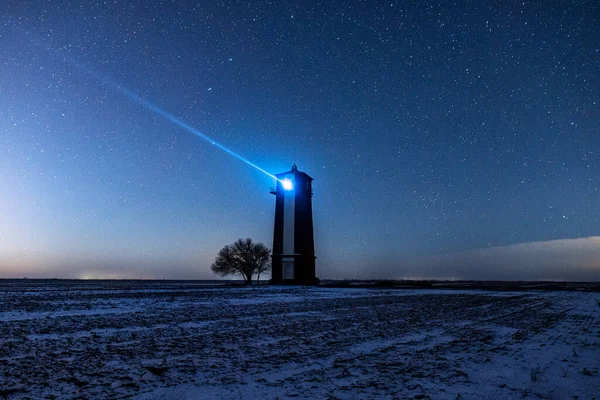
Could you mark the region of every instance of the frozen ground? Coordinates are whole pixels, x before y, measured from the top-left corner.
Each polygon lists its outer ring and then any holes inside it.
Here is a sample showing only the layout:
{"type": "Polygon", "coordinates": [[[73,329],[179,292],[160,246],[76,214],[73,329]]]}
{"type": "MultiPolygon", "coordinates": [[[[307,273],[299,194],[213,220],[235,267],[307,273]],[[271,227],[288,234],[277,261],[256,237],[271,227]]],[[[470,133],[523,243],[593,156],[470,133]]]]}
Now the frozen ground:
{"type": "Polygon", "coordinates": [[[473,291],[296,288],[207,288],[191,285],[163,283],[159,285],[99,283],[95,285],[59,284],[12,286],[6,282],[0,284],[0,398],[131,398],[146,399],[245,398],[353,398],[514,399],[518,398],[593,399],[600,395],[600,294],[568,292],[495,292],[473,291]]]}

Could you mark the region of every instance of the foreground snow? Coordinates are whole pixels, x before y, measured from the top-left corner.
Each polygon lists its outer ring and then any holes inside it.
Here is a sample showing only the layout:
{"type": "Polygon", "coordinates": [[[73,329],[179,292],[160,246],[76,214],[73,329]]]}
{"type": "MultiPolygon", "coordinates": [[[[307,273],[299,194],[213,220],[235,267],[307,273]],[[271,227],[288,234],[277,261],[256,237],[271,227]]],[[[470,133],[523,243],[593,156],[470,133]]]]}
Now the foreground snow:
{"type": "Polygon", "coordinates": [[[600,295],[592,293],[537,292],[515,293],[464,291],[295,288],[210,288],[164,284],[154,287],[139,282],[139,287],[114,288],[109,283],[91,288],[63,285],[38,291],[33,285],[24,292],[6,285],[0,286],[0,398],[58,397],[166,399],[229,398],[426,398],[455,399],[506,398],[573,398],[592,399],[600,393],[600,295]]]}

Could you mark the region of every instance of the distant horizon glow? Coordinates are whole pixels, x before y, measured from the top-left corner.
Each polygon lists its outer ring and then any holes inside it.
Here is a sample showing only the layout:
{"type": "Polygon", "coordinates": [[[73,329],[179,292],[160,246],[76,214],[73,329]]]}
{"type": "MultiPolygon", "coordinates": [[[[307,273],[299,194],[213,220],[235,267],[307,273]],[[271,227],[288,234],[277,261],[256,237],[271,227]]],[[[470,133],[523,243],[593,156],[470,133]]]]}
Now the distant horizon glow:
{"type": "MultiPolygon", "coordinates": [[[[532,242],[463,251],[432,256],[428,255],[392,260],[380,260],[376,258],[369,261],[369,268],[356,269],[353,265],[362,261],[349,262],[342,270],[330,269],[329,273],[320,275],[320,279],[344,279],[367,280],[379,279],[450,280],[481,280],[566,281],[600,281],[600,236],[532,242]],[[565,270],[569,270],[569,276],[563,275],[565,270]]],[[[197,267],[182,260],[178,262],[156,261],[149,263],[123,259],[115,265],[109,265],[99,261],[97,256],[87,258],[77,257],[55,257],[48,255],[41,257],[13,259],[3,258],[0,253],[0,266],[5,266],[0,272],[0,278],[18,279],[26,277],[32,279],[62,278],[67,279],[222,279],[206,271],[206,274],[198,274],[197,267]],[[177,273],[165,275],[166,266],[177,273]],[[12,263],[15,268],[7,268],[12,263]]]]}

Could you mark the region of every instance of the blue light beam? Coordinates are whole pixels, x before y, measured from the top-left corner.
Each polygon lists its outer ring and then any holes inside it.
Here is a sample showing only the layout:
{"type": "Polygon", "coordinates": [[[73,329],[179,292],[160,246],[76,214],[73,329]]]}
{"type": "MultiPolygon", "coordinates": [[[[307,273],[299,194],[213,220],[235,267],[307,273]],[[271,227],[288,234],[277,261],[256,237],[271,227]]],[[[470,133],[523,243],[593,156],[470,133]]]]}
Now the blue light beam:
{"type": "Polygon", "coordinates": [[[184,129],[198,137],[208,142],[214,146],[242,161],[252,167],[274,179],[281,182],[278,178],[230,149],[216,141],[209,136],[199,131],[179,118],[135,93],[109,78],[80,64],[74,60],[62,55],[62,60],[91,76],[98,81],[109,86],[116,91],[141,105],[152,112],[165,118],[174,124],[184,129]]]}

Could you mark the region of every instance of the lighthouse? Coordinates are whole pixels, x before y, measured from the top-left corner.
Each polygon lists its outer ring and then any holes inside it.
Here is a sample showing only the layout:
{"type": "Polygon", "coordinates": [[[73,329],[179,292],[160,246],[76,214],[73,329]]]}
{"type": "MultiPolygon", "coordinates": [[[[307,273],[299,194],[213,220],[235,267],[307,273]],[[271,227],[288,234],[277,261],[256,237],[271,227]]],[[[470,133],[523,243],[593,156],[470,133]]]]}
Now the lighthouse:
{"type": "Polygon", "coordinates": [[[298,170],[294,163],[290,171],[277,174],[276,187],[270,191],[276,196],[272,264],[272,277],[271,282],[275,284],[287,284],[312,285],[316,283],[314,241],[312,211],[312,184],[313,178],[307,174],[298,170]]]}

